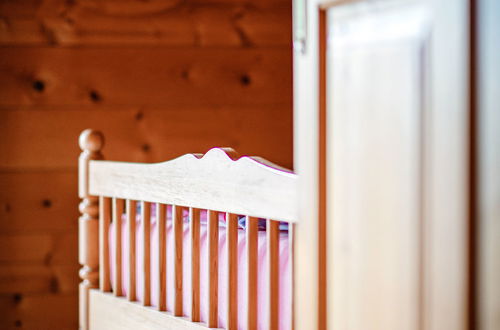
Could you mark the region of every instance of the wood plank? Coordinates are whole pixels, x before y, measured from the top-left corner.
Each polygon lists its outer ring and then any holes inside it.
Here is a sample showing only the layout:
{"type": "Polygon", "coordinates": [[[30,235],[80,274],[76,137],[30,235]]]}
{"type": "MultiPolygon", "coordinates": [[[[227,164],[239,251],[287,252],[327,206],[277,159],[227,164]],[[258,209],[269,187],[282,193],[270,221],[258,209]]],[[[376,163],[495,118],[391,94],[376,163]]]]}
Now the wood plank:
{"type": "Polygon", "coordinates": [[[94,104],[99,105],[155,105],[174,106],[185,105],[196,106],[219,105],[246,106],[269,104],[291,105],[291,53],[289,48],[226,49],[222,52],[216,48],[201,49],[179,48],[55,48],[51,47],[37,48],[15,48],[5,47],[0,54],[0,102],[1,106],[32,105],[42,104],[55,106],[66,105],[78,106],[94,104]],[[214,89],[214,82],[219,87],[214,89]]]}
{"type": "Polygon", "coordinates": [[[194,4],[192,9],[208,7],[211,8],[224,8],[229,5],[237,5],[238,7],[252,7],[248,10],[254,9],[263,10],[270,9],[275,6],[291,5],[285,0],[258,0],[254,1],[242,0],[193,0],[186,4],[180,4],[173,0],[166,1],[162,0],[149,1],[146,3],[141,3],[134,0],[124,0],[120,1],[108,0],[103,0],[96,3],[90,2],[83,0],[76,0],[71,3],[60,0],[39,2],[39,0],[25,0],[21,1],[9,0],[5,0],[0,3],[0,14],[4,17],[28,18],[41,17],[55,17],[59,15],[74,17],[82,11],[94,11],[96,16],[104,16],[109,19],[122,17],[124,19],[136,18],[139,21],[147,15],[154,17],[166,12],[174,12],[190,4],[194,4]],[[252,6],[248,6],[251,2],[252,6]]]}
{"type": "Polygon", "coordinates": [[[183,316],[183,208],[180,206],[172,205],[172,218],[174,237],[174,274],[174,286],[175,290],[174,295],[174,307],[173,316],[183,316]]]}
{"type": "Polygon", "coordinates": [[[21,234],[30,234],[76,232],[78,224],[77,218],[80,215],[76,206],[79,202],[78,196],[74,193],[77,189],[77,170],[73,170],[54,170],[22,172],[23,171],[0,172],[0,217],[2,224],[0,228],[0,234],[16,233],[21,234]],[[70,222],[66,219],[76,219],[70,222]]]}
{"type": "Polygon", "coordinates": [[[191,252],[191,286],[192,290],[191,295],[192,302],[191,307],[191,321],[196,322],[200,322],[200,209],[194,208],[189,208],[190,224],[191,252]]]}
{"type": "Polygon", "coordinates": [[[219,235],[218,212],[210,210],[208,210],[208,231],[207,235],[208,239],[208,256],[209,260],[208,267],[208,301],[207,305],[208,311],[208,319],[207,326],[210,328],[218,327],[218,253],[219,235]]]}
{"type": "Polygon", "coordinates": [[[151,210],[151,203],[147,202],[142,202],[141,209],[141,215],[142,237],[143,244],[142,257],[143,262],[142,266],[143,276],[143,280],[141,284],[143,289],[143,306],[151,306],[151,276],[150,241],[150,232],[151,210]]]}
{"type": "Polygon", "coordinates": [[[157,285],[158,291],[158,298],[157,307],[159,311],[166,311],[166,299],[167,295],[166,288],[166,225],[166,205],[161,203],[157,203],[156,208],[157,212],[156,217],[157,224],[158,246],[159,249],[158,254],[158,281],[157,285]]]}
{"type": "Polygon", "coordinates": [[[226,239],[228,276],[227,291],[227,329],[238,329],[238,214],[226,213],[226,239]]]}
{"type": "Polygon", "coordinates": [[[91,328],[97,330],[120,329],[126,329],[131,330],[140,329],[163,330],[167,329],[176,330],[201,330],[206,328],[203,324],[192,322],[186,318],[182,317],[173,317],[170,313],[160,312],[151,308],[145,308],[139,304],[126,301],[125,299],[116,298],[108,294],[93,289],[90,293],[91,308],[90,319],[91,328]]]}
{"type": "Polygon", "coordinates": [[[267,250],[268,256],[267,260],[268,264],[268,309],[269,307],[268,316],[268,325],[269,329],[278,329],[280,317],[279,312],[279,254],[279,221],[268,220],[267,223],[266,233],[267,237],[267,250]]]}
{"type": "Polygon", "coordinates": [[[50,265],[13,264],[12,263],[0,265],[0,295],[11,295],[18,294],[24,296],[24,295],[63,294],[76,294],[78,291],[78,286],[79,282],[78,271],[80,267],[76,262],[72,265],[50,265]]]}
{"type": "Polygon", "coordinates": [[[246,240],[247,266],[247,329],[252,330],[256,330],[258,323],[258,245],[258,219],[256,218],[246,216],[246,240]]]}
{"type": "Polygon", "coordinates": [[[113,294],[116,296],[122,296],[122,217],[124,209],[125,203],[124,199],[112,198],[112,220],[114,224],[115,249],[114,260],[114,281],[113,294]]]}
{"type": "Polygon", "coordinates": [[[134,200],[126,200],[127,224],[128,250],[128,259],[129,265],[128,271],[129,275],[128,278],[128,282],[127,299],[130,301],[136,301],[136,232],[137,202],[134,200]]]}
{"type": "Polygon", "coordinates": [[[74,265],[78,258],[78,236],[76,231],[74,232],[61,233],[53,234],[49,233],[31,234],[0,234],[0,262],[16,264],[27,263],[38,265],[44,264],[49,265],[74,265]]]}
{"type": "Polygon", "coordinates": [[[289,171],[268,162],[261,158],[243,157],[233,161],[230,153],[220,148],[213,148],[203,155],[188,154],[172,160],[156,164],[150,164],[102,161],[90,161],[89,166],[89,192],[94,195],[113,196],[123,198],[149,200],[149,201],[188,206],[206,209],[223,210],[237,214],[246,214],[258,217],[271,216],[276,219],[291,222],[297,221],[296,196],[297,176],[289,171]]]}
{"type": "Polygon", "coordinates": [[[50,330],[51,329],[76,329],[78,326],[78,296],[76,293],[66,294],[54,294],[15,295],[0,295],[0,309],[2,317],[0,319],[0,328],[5,329],[15,329],[20,327],[30,329],[50,330]]]}
{"type": "MultiPolygon", "coordinates": [[[[107,159],[144,162],[152,162],[163,161],[190,152],[204,152],[215,146],[227,146],[236,148],[241,154],[258,155],[280,165],[292,168],[292,116],[291,107],[285,106],[232,107],[228,106],[178,107],[145,107],[128,105],[119,107],[99,106],[99,111],[93,111],[91,107],[59,107],[39,106],[16,111],[20,106],[0,108],[0,154],[5,156],[0,158],[0,169],[8,170],[58,168],[67,171],[77,166],[75,161],[80,152],[76,141],[83,130],[89,127],[99,128],[106,135],[106,145],[104,149],[107,159]],[[164,142],[168,140],[169,148],[164,147],[164,142]],[[30,152],[20,152],[20,150],[30,150],[30,152]]],[[[52,198],[62,198],[58,191],[51,192],[46,184],[40,191],[47,191],[52,198]]],[[[74,185],[74,181],[69,179],[64,185],[74,185]]],[[[77,195],[68,194],[72,199],[77,195]]],[[[36,181],[43,182],[43,178],[36,181]]]]}
{"type": "Polygon", "coordinates": [[[122,6],[119,15],[112,15],[109,10],[111,2],[105,4],[77,1],[71,6],[60,4],[64,9],[59,8],[36,13],[17,13],[12,10],[2,14],[3,25],[0,31],[0,45],[9,46],[87,46],[105,45],[119,46],[128,45],[155,46],[159,45],[166,46],[212,47],[289,46],[291,42],[291,3],[273,4],[260,9],[253,3],[251,7],[233,3],[215,5],[182,3],[166,10],[159,8],[145,9],[149,6],[145,2],[134,7],[134,11],[122,6]],[[129,9],[131,13],[123,15],[129,9]]]}
{"type": "Polygon", "coordinates": [[[111,198],[104,197],[100,196],[99,199],[99,287],[101,291],[107,292],[111,291],[110,275],[109,244],[109,229],[111,217],[111,198]]]}

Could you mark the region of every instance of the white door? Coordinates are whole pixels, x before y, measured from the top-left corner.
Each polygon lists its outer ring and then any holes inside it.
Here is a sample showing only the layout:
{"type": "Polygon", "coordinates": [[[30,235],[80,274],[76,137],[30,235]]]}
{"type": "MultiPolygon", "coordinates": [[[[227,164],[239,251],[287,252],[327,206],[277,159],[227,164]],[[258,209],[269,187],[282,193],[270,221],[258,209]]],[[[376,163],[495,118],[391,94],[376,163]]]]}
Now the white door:
{"type": "Polygon", "coordinates": [[[315,239],[316,250],[298,254],[295,262],[298,273],[314,277],[309,285],[295,287],[295,320],[297,329],[325,328],[345,330],[466,329],[468,320],[468,219],[469,197],[468,192],[469,44],[468,1],[373,0],[369,1],[314,1],[296,0],[294,8],[295,50],[294,56],[295,134],[295,165],[304,188],[302,204],[304,214],[311,219],[305,234],[298,229],[298,250],[301,243],[315,239]],[[314,270],[301,270],[307,257],[317,260],[314,270]]]}

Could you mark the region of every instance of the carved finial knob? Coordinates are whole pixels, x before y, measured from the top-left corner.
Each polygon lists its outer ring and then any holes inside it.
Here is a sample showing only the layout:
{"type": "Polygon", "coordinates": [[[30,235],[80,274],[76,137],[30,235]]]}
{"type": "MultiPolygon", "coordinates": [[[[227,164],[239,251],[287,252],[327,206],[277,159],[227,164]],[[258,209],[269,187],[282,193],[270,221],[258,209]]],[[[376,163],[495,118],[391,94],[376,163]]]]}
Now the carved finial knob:
{"type": "Polygon", "coordinates": [[[103,134],[99,131],[94,130],[90,129],[86,129],[80,134],[79,141],[80,148],[84,151],[97,152],[101,150],[104,144],[104,138],[103,134]]]}

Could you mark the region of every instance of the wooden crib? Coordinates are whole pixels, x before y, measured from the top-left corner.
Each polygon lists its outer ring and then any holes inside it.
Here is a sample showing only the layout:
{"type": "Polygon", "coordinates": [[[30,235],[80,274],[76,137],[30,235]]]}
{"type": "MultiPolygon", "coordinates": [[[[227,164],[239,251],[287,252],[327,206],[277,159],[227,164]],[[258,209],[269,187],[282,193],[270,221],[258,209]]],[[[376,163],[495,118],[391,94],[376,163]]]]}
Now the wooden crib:
{"type": "MultiPolygon", "coordinates": [[[[104,161],[101,151],[104,141],[102,133],[87,129],[80,136],[80,146],[83,151],[79,160],[79,195],[82,199],[79,209],[82,214],[79,220],[79,261],[83,266],[80,271],[80,329],[181,329],[216,328],[220,326],[218,320],[223,306],[219,306],[218,285],[226,286],[226,329],[244,328],[258,329],[259,312],[257,282],[260,271],[257,266],[259,222],[265,220],[265,232],[267,257],[266,282],[267,315],[265,322],[267,329],[279,329],[285,315],[280,315],[280,303],[293,304],[293,299],[285,303],[279,299],[280,275],[279,271],[280,223],[288,223],[288,254],[293,261],[293,223],[297,221],[297,175],[257,157],[236,158],[233,150],[213,148],[205,154],[188,154],[163,163],[147,164],[104,161]],[[238,281],[238,230],[238,218],[245,217],[245,234],[246,282],[238,281]],[[227,278],[219,277],[219,221],[218,216],[222,211],[225,216],[227,278]],[[172,215],[173,247],[173,269],[167,271],[165,223],[167,204],[172,215]],[[200,210],[207,210],[207,229],[208,261],[200,253],[200,210]],[[183,308],[183,286],[183,274],[188,261],[191,278],[189,297],[191,301],[189,318],[183,308]],[[130,247],[137,247],[136,222],[137,203],[141,204],[141,244],[140,255],[132,248],[128,252],[123,250],[124,239],[130,247]],[[158,251],[151,251],[151,203],[156,205],[158,251]],[[184,240],[183,233],[183,210],[189,210],[189,243],[191,255],[183,253],[184,240]],[[165,273],[171,273],[174,281],[173,308],[167,309],[165,273]],[[200,282],[208,288],[206,307],[207,322],[200,322],[200,282]],[[238,293],[241,289],[246,291],[246,320],[238,320],[238,293]],[[199,275],[201,264],[207,264],[208,283],[199,275]],[[152,279],[155,275],[157,279],[156,291],[157,302],[152,301],[152,279]],[[152,274],[153,254],[157,260],[157,274],[152,274]],[[136,288],[142,288],[142,299],[139,303],[136,288]],[[125,295],[122,285],[125,278],[129,286],[125,295]],[[127,221],[125,236],[122,232],[122,220],[127,221]],[[128,264],[124,275],[122,262],[125,258],[128,264]],[[110,223],[115,225],[110,233],[110,223]]],[[[291,268],[290,291],[293,290],[293,266],[291,268]]],[[[288,325],[293,324],[293,307],[290,312],[288,325]]]]}

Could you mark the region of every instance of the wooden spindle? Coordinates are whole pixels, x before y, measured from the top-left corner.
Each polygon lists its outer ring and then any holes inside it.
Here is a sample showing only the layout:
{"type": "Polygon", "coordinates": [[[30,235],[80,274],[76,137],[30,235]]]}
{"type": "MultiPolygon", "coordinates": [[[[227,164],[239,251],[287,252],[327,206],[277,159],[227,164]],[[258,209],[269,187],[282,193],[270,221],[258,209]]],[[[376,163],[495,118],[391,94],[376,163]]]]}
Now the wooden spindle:
{"type": "Polygon", "coordinates": [[[174,310],[173,312],[174,316],[183,316],[183,208],[179,206],[173,205],[172,208],[172,214],[174,237],[174,285],[175,289],[174,296],[174,310]]]}
{"type": "Polygon", "coordinates": [[[130,301],[136,301],[136,220],[137,202],[134,200],[127,200],[126,204],[127,214],[127,231],[129,251],[128,252],[129,267],[128,271],[129,275],[128,280],[128,284],[127,299],[130,301]]]}
{"type": "Polygon", "coordinates": [[[292,329],[293,329],[294,321],[294,298],[293,300],[294,292],[294,240],[294,236],[295,224],[293,223],[288,223],[288,232],[289,262],[290,276],[291,276],[289,289],[291,294],[290,305],[290,324],[292,325],[292,329]]]}
{"type": "Polygon", "coordinates": [[[278,329],[279,323],[279,250],[279,221],[267,220],[267,232],[268,274],[268,321],[269,329],[278,329]]]}
{"type": "Polygon", "coordinates": [[[157,307],[159,311],[166,311],[167,307],[166,306],[166,244],[166,204],[157,203],[156,207],[157,211],[156,217],[157,221],[158,249],[159,247],[158,256],[158,281],[157,285],[158,289],[158,300],[157,307]]]}
{"type": "Polygon", "coordinates": [[[79,325],[80,329],[85,330],[89,329],[89,292],[90,288],[96,288],[99,283],[99,233],[98,235],[99,223],[98,219],[99,213],[98,197],[89,195],[88,183],[89,181],[89,161],[103,159],[101,152],[104,142],[104,137],[100,132],[88,129],[83,131],[79,138],[79,144],[82,151],[79,158],[79,196],[82,200],[79,206],[81,214],[79,221],[79,262],[82,266],[78,274],[82,280],[79,286],[79,325]]]}
{"type": "Polygon", "coordinates": [[[191,258],[191,270],[192,278],[191,285],[192,289],[191,292],[192,296],[191,313],[191,321],[196,322],[200,322],[200,210],[196,208],[190,208],[190,214],[189,212],[190,220],[190,227],[191,249],[192,253],[191,258]]]}
{"type": "Polygon", "coordinates": [[[151,306],[151,279],[150,272],[151,268],[150,255],[150,223],[151,203],[147,202],[142,202],[141,209],[141,219],[143,248],[142,253],[143,253],[142,257],[143,261],[142,267],[143,275],[142,287],[143,291],[143,306],[151,306]]]}
{"type": "Polygon", "coordinates": [[[256,330],[258,323],[258,311],[257,307],[258,301],[258,219],[253,217],[246,217],[246,230],[247,276],[248,281],[247,284],[247,330],[256,330]]]}
{"type": "Polygon", "coordinates": [[[238,291],[238,261],[237,257],[238,255],[237,251],[238,243],[238,217],[236,214],[228,213],[226,215],[226,233],[227,245],[226,243],[227,253],[228,279],[227,292],[227,329],[238,329],[238,301],[237,297],[238,291]]]}
{"type": "Polygon", "coordinates": [[[100,196],[99,199],[99,276],[100,290],[104,292],[110,292],[111,290],[110,280],[109,239],[109,230],[111,215],[111,199],[107,197],[100,196]]]}
{"type": "Polygon", "coordinates": [[[115,296],[122,296],[122,219],[124,207],[124,200],[122,199],[113,198],[112,209],[113,209],[112,214],[115,231],[114,230],[115,244],[115,251],[114,266],[115,270],[114,275],[114,285],[113,292],[115,296]]]}
{"type": "Polygon", "coordinates": [[[207,326],[210,328],[214,328],[218,327],[218,251],[219,233],[218,214],[216,211],[208,210],[208,267],[209,265],[208,274],[208,319],[207,326]]]}

